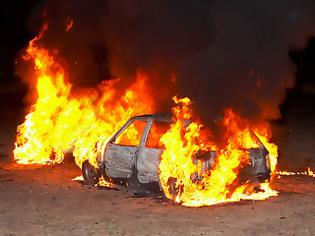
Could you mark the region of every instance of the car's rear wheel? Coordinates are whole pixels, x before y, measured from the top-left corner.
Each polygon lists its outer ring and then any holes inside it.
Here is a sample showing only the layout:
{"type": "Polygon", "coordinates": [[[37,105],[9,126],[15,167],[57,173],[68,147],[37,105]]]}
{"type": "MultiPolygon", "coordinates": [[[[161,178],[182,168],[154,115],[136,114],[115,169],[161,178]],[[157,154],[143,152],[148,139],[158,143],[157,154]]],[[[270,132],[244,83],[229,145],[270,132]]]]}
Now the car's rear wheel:
{"type": "Polygon", "coordinates": [[[98,183],[100,176],[100,174],[99,169],[95,168],[92,164],[90,164],[88,160],[85,160],[82,164],[82,172],[84,180],[84,183],[88,185],[94,185],[98,183]]]}

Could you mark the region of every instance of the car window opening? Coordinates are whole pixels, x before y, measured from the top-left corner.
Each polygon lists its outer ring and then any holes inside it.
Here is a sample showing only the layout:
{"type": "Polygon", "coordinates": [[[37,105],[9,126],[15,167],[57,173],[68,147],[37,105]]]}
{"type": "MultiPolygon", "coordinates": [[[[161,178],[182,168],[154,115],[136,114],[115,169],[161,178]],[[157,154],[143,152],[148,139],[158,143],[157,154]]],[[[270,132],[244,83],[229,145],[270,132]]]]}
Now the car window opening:
{"type": "Polygon", "coordinates": [[[146,144],[145,146],[149,148],[164,148],[162,144],[160,142],[161,137],[168,131],[170,127],[170,123],[166,122],[158,122],[154,121],[152,124],[150,131],[147,138],[146,144]]]}
{"type": "Polygon", "coordinates": [[[146,121],[141,121],[135,120],[137,121],[133,121],[116,139],[114,143],[118,145],[129,146],[139,146],[140,144],[141,138],[142,136],[147,123],[146,121]]]}

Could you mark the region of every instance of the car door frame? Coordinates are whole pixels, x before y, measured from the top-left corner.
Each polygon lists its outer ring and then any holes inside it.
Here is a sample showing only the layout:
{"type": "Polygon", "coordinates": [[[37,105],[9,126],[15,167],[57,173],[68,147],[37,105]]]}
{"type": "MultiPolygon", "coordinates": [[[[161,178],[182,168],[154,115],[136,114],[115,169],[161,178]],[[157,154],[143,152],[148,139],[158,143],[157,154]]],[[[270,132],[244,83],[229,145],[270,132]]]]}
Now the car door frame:
{"type": "Polygon", "coordinates": [[[126,122],[109,140],[106,145],[105,151],[104,152],[102,156],[103,156],[103,162],[105,174],[109,177],[116,178],[129,178],[134,174],[135,174],[137,159],[139,150],[144,144],[150,128],[151,126],[148,118],[144,117],[133,117],[126,122]],[[126,172],[126,176],[114,176],[109,173],[106,172],[106,159],[108,151],[108,149],[110,145],[125,147],[135,147],[136,149],[134,155],[133,153],[132,161],[130,164],[130,171],[129,176],[126,172]],[[132,146],[115,144],[116,139],[133,123],[136,121],[141,121],[146,122],[146,124],[141,136],[140,143],[136,146],[132,146]]]}
{"type": "Polygon", "coordinates": [[[135,166],[137,170],[137,177],[139,182],[144,184],[152,182],[157,182],[159,181],[159,177],[158,173],[160,160],[163,149],[161,148],[146,147],[146,143],[152,126],[154,122],[164,122],[169,123],[166,121],[157,121],[152,118],[148,120],[147,128],[144,133],[143,138],[141,141],[141,145],[139,145],[139,149],[138,150],[136,159],[135,166]],[[149,159],[151,161],[145,161],[147,160],[142,161],[140,158],[142,157],[140,153],[145,153],[145,159],[149,159]],[[144,168],[142,169],[144,170],[140,170],[140,167],[144,168]]]}

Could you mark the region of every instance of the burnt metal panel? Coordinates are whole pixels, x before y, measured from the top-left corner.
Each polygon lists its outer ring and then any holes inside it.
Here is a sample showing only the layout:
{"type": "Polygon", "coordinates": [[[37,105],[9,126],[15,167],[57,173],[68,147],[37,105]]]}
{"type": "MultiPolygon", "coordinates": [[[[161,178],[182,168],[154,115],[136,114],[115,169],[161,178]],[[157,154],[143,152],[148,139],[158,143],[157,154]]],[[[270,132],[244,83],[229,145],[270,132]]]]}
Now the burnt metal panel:
{"type": "Polygon", "coordinates": [[[162,149],[152,148],[148,148],[144,147],[140,149],[138,153],[138,157],[136,165],[138,173],[138,178],[141,183],[158,182],[159,180],[158,172],[159,168],[160,158],[162,151],[162,149]]]}
{"type": "Polygon", "coordinates": [[[137,147],[126,146],[111,144],[109,143],[106,148],[105,153],[105,169],[106,173],[109,177],[116,178],[130,178],[133,173],[133,168],[135,161],[135,157],[137,149],[137,147]]]}

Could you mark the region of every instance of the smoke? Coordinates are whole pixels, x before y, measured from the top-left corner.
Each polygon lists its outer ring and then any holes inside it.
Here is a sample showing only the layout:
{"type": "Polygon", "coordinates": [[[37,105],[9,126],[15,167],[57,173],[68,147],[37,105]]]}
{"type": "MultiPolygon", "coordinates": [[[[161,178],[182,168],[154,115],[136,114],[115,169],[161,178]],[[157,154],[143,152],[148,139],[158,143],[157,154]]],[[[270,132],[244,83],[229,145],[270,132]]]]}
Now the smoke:
{"type": "Polygon", "coordinates": [[[111,78],[109,69],[108,52],[101,23],[103,16],[107,14],[107,5],[105,1],[92,1],[93,5],[89,2],[72,0],[68,1],[56,1],[44,1],[34,9],[28,22],[29,28],[34,31],[39,31],[43,24],[48,22],[49,28],[40,42],[51,51],[59,55],[58,59],[64,59],[63,64],[66,68],[70,79],[73,84],[78,87],[91,87],[96,86],[100,81],[111,78]],[[72,27],[67,33],[66,26],[71,20],[74,22],[72,27]]]}
{"type": "Polygon", "coordinates": [[[265,119],[277,119],[280,115],[278,107],[284,98],[286,88],[294,85],[294,68],[288,56],[290,47],[303,45],[307,39],[314,31],[314,4],[310,1],[237,1],[219,1],[212,6],[211,12],[216,30],[215,41],[210,45],[184,62],[179,74],[182,79],[184,92],[194,97],[199,106],[199,110],[204,112],[202,117],[206,117],[209,110],[216,114],[223,107],[230,106],[247,116],[253,116],[265,119]]]}
{"type": "Polygon", "coordinates": [[[241,1],[221,1],[155,0],[150,1],[142,0],[89,1],[77,0],[46,0],[34,10],[29,23],[36,30],[44,11],[50,27],[43,41],[51,48],[57,48],[60,54],[66,59],[70,80],[78,87],[93,86],[102,80],[118,76],[124,79],[126,83],[131,82],[138,70],[143,70],[151,75],[151,83],[156,93],[157,100],[163,110],[172,95],[189,96],[194,101],[194,105],[204,122],[211,123],[225,107],[231,107],[246,116],[264,119],[277,119],[280,115],[278,107],[284,98],[286,88],[294,85],[294,68],[288,56],[289,49],[293,46],[302,46],[314,31],[315,23],[315,4],[310,0],[295,1],[291,0],[241,1]],[[74,20],[74,25],[70,32],[65,31],[66,20],[70,18],[74,20]]]}

